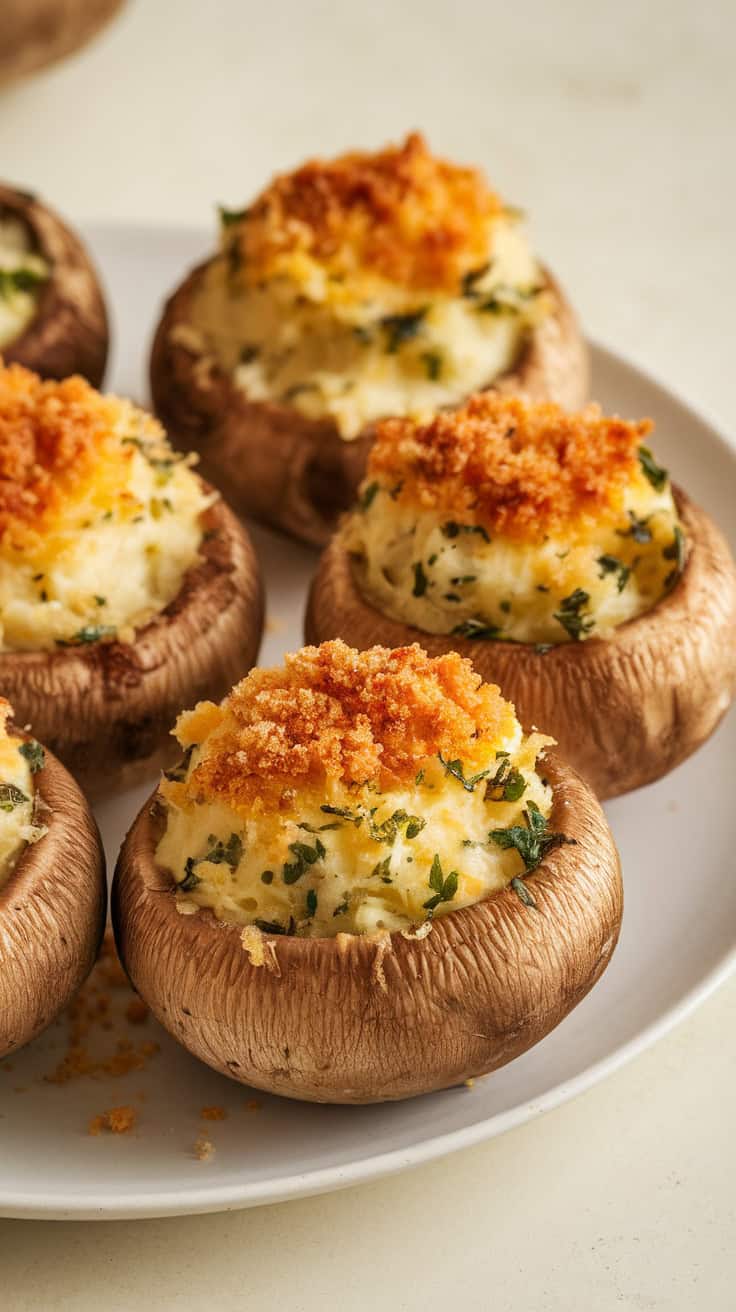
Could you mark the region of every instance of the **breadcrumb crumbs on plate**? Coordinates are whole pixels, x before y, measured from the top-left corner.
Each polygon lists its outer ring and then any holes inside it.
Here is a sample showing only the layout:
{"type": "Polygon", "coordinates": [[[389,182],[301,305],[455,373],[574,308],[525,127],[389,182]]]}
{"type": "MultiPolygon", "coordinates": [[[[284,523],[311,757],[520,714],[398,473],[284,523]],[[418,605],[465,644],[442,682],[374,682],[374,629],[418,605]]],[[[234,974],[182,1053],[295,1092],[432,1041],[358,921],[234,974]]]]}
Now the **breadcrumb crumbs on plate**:
{"type": "Polygon", "coordinates": [[[227,1114],[226,1109],[219,1105],[212,1105],[201,1108],[200,1113],[201,1119],[208,1121],[221,1121],[227,1118],[227,1114]]]}
{"type": "Polygon", "coordinates": [[[92,1118],[88,1126],[88,1135],[96,1136],[107,1131],[114,1134],[123,1134],[128,1133],[136,1126],[138,1112],[131,1106],[126,1105],[112,1108],[92,1118]]]}
{"type": "Polygon", "coordinates": [[[474,760],[482,740],[498,740],[513,728],[514,712],[495,685],[484,684],[470,662],[454,652],[431,658],[417,645],[390,650],[379,646],[360,653],[338,640],[288,654],[282,667],[252,670],[219,706],[206,702],[179,716],[175,732],[183,748],[199,743],[199,753],[186,781],[161,784],[162,795],[173,801],[221,800],[237,810],[276,804],[286,808],[297,789],[323,789],[331,782],[361,786],[374,781],[384,788],[413,779],[419,762],[440,752],[448,759],[474,760]]]}
{"type": "Polygon", "coordinates": [[[489,225],[505,212],[503,202],[491,189],[480,170],[456,164],[433,155],[421,133],[413,132],[401,143],[376,152],[352,151],[330,160],[311,159],[293,171],[278,175],[235,222],[229,222],[224,231],[225,249],[235,255],[244,281],[253,282],[288,270],[290,261],[307,259],[323,266],[334,281],[348,280],[363,271],[411,290],[456,292],[466,274],[487,261],[489,225]]]}
{"type": "Polygon", "coordinates": [[[255,1098],[249,1098],[245,1104],[246,1110],[254,1112],[261,1110],[263,1105],[259,1099],[255,1098]]]}
{"type": "Polygon", "coordinates": [[[599,405],[591,404],[578,413],[569,413],[551,402],[528,404],[519,399],[487,392],[476,394],[455,411],[440,412],[425,423],[408,417],[386,419],[377,425],[364,487],[376,479],[392,486],[395,502],[434,511],[450,520],[480,525],[490,533],[521,540],[535,540],[590,517],[596,520],[620,511],[624,489],[641,476],[638,448],[653,426],[649,419],[633,422],[604,415],[599,405]]]}
{"type": "Polygon", "coordinates": [[[196,1140],[194,1146],[194,1154],[198,1161],[208,1161],[214,1156],[215,1148],[211,1140],[201,1133],[196,1140]]]}

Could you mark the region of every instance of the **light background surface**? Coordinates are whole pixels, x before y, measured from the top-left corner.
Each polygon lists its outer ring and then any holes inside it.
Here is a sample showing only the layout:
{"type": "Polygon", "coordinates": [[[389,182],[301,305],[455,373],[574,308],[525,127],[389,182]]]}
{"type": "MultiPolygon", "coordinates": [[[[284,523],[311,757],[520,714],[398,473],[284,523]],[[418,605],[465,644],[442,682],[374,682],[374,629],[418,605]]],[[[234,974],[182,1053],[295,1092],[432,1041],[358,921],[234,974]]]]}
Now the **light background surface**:
{"type": "MultiPolygon", "coordinates": [[[[216,200],[239,206],[275,171],[314,153],[380,143],[419,125],[439,150],[484,165],[500,192],[529,211],[536,245],[566,285],[590,333],[648,367],[734,432],[733,345],[735,179],[733,149],[736,7],[671,0],[502,4],[426,0],[256,5],[232,0],[132,0],[122,18],[79,58],[0,95],[0,171],[8,180],[37,190],[73,219],[208,222],[216,200]]],[[[494,1312],[607,1312],[614,1309],[731,1312],[736,1274],[735,1141],[736,1069],[734,980],[690,1020],[635,1063],[575,1102],[494,1142],[399,1177],[331,1196],[230,1215],[116,1224],[0,1222],[1,1302],[10,1309],[252,1308],[257,1310],[494,1308],[494,1312]]]]}

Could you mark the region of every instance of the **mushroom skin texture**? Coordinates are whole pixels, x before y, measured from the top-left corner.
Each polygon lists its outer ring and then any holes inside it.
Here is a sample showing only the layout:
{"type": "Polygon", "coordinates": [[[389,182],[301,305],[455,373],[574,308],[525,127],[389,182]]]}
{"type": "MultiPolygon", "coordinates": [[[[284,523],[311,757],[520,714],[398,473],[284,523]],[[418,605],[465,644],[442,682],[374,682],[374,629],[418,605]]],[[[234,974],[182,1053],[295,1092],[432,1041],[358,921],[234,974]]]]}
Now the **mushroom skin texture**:
{"type": "Polygon", "coordinates": [[[609,638],[561,643],[542,652],[533,644],[428,634],[384,616],[362,596],[354,580],[349,556],[337,536],[324,552],[311,587],[305,619],[306,642],[317,644],[339,636],[358,650],[378,644],[394,647],[417,641],[433,656],[453,649],[470,659],[484,680],[498,683],[527,731],[533,725],[554,736],[561,754],[585,777],[600,798],[610,798],[650,783],[669,772],[701,746],[716,728],[736,695],[736,567],[726,540],[709,516],[676,487],[674,496],[689,549],[684,571],[672,590],[650,610],[619,626],[609,638]]]}
{"type": "Polygon", "coordinates": [[[601,808],[583,780],[557,757],[546,757],[543,771],[555,790],[550,824],[576,842],[550,850],[524,884],[537,906],[526,906],[511,886],[484,900],[436,919],[429,933],[325,938],[273,937],[251,930],[263,948],[263,964],[255,966],[237,927],[218,921],[207,910],[186,917],[176,910],[173,877],[155,864],[154,853],[164,820],[154,796],[144,807],[126,838],[114,876],[112,907],[118,952],[134,985],[164,1027],[202,1061],[229,1077],[265,1091],[307,1101],[356,1104],[395,1100],[448,1087],[503,1066],[549,1033],[593,986],[609,962],[619,934],[623,901],[618,853],[601,808]]]}
{"type": "Polygon", "coordinates": [[[38,1035],[70,1001],[91,970],[97,956],[104,929],[107,904],[104,855],[99,833],[86,799],[68,771],[46,750],[44,767],[34,775],[36,799],[35,817],[48,828],[46,834],[24,849],[6,882],[0,888],[0,1058],[8,1055],[38,1035]]]}
{"type": "Polygon", "coordinates": [[[109,346],[109,329],[105,302],[96,271],[82,242],[51,209],[34,195],[0,184],[0,213],[18,219],[28,230],[34,247],[50,267],[50,276],[40,290],[36,312],[31,322],[19,336],[4,346],[2,354],[6,364],[19,363],[46,378],[60,379],[79,373],[95,386],[99,386],[104,376],[109,346]]]}
{"type": "Polygon", "coordinates": [[[201,560],[186,572],[179,593],[168,606],[137,631],[134,642],[104,641],[52,650],[0,652],[0,689],[13,705],[19,722],[31,724],[34,735],[57,755],[92,797],[98,798],[151,777],[179,751],[170,733],[181,706],[205,698],[219,699],[255,663],[262,634],[264,600],[259,568],[248,533],[221,499],[216,501],[202,516],[205,536],[200,549],[201,560]]]}
{"type": "Polygon", "coordinates": [[[0,51],[0,83],[5,83],[34,73],[69,56],[88,43],[121,7],[124,0],[3,0],[3,42],[0,51]]]}
{"type": "MultiPolygon", "coordinates": [[[[191,323],[193,300],[211,261],[195,268],[167,302],[152,345],[150,376],[154,407],[173,444],[183,450],[198,450],[204,475],[223,489],[236,510],[312,545],[325,546],[341,512],[351,506],[365,469],[372,440],[372,425],[352,441],[342,438],[332,418],[310,419],[291,406],[250,399],[211,358],[171,338],[177,328],[191,323]]],[[[544,269],[545,287],[554,296],[555,309],[533,330],[516,368],[493,382],[492,389],[533,400],[552,399],[569,408],[577,408],[587,398],[589,381],[588,351],[571,307],[552,275],[544,269]]]]}

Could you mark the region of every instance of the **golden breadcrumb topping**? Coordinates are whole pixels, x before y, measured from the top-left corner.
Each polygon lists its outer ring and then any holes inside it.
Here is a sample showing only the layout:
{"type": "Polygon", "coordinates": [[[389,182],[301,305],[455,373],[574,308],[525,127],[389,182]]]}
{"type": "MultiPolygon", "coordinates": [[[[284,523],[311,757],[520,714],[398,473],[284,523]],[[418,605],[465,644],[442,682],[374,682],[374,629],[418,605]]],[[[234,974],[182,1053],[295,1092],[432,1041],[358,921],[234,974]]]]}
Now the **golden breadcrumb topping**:
{"type": "Polygon", "coordinates": [[[428,423],[406,418],[390,418],[378,424],[364,488],[369,492],[372,479],[390,485],[397,504],[410,504],[479,525],[506,537],[529,541],[620,510],[624,490],[640,473],[639,446],[652,427],[651,420],[632,422],[604,415],[594,403],[574,415],[549,402],[533,404],[487,392],[475,394],[458,410],[437,413],[428,423]]]}
{"type": "Polygon", "coordinates": [[[493,740],[514,723],[513,710],[494,685],[485,685],[470,663],[454,652],[432,659],[417,645],[391,650],[378,646],[361,653],[336,640],[286,656],[284,668],[254,670],[236,686],[221,707],[205,702],[180,716],[175,731],[182,746],[201,744],[197,763],[183,786],[189,799],[220,799],[236,809],[270,795],[288,801],[289,791],[333,781],[361,785],[374,780],[382,786],[414,777],[418,763],[439,752],[449,759],[460,757],[469,762],[476,756],[480,740],[493,740]]]}
{"type": "Polygon", "coordinates": [[[129,1105],[112,1108],[92,1118],[89,1123],[88,1128],[89,1135],[96,1136],[103,1132],[109,1132],[115,1134],[123,1134],[131,1132],[136,1124],[138,1114],[135,1108],[129,1105]]]}
{"type": "Polygon", "coordinates": [[[360,267],[401,286],[418,290],[456,290],[464,275],[487,261],[489,223],[504,210],[479,170],[454,164],[432,155],[421,133],[411,133],[402,144],[374,153],[354,151],[330,161],[311,160],[292,172],[278,176],[243,215],[226,227],[226,243],[230,251],[238,250],[246,278],[259,278],[277,273],[284,256],[303,255],[329,267],[334,278],[353,275],[360,267]]]}
{"type": "MultiPolygon", "coordinates": [[[[75,493],[81,482],[90,477],[107,443],[114,437],[115,456],[127,464],[134,458],[135,447],[132,440],[125,447],[116,431],[129,404],[114,396],[103,396],[78,375],[60,381],[46,380],[17,364],[4,367],[0,359],[0,538],[22,534],[24,526],[38,526],[75,493]]],[[[154,418],[135,410],[136,419],[145,418],[145,438],[165,442],[164,431],[154,418]]]]}

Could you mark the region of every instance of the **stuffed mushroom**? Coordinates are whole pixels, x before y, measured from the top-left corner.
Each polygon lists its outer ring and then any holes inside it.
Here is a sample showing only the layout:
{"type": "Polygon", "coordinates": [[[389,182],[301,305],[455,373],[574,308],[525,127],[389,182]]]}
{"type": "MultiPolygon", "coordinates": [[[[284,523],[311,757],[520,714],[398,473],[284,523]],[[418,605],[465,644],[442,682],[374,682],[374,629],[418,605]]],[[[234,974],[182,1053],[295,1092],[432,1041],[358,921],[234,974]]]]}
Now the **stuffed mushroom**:
{"type": "Polygon", "coordinates": [[[105,303],[95,269],[79,237],[68,228],[57,215],[34,195],[0,184],[0,351],[8,363],[17,362],[48,378],[60,379],[77,372],[96,386],[103,380],[109,345],[109,333],[105,303]]]}
{"type": "Polygon", "coordinates": [[[439,414],[426,423],[397,419],[380,424],[358,503],[323,556],[311,593],[305,629],[310,642],[339,636],[358,647],[420,640],[433,654],[454,648],[471,657],[485,677],[497,680],[527,726],[538,724],[554,735],[564,756],[583,773],[601,797],[613,796],[659,778],[697,748],[716,727],[736,692],[736,569],[725,539],[707,515],[673,484],[646,444],[652,424],[606,417],[596,405],[572,415],[554,406],[480,394],[453,414],[439,414]]]}
{"type": "Polygon", "coordinates": [[[6,1056],[39,1034],[70,1000],[93,966],[103,932],[107,902],[104,860],[99,834],[85,799],[70,775],[37,741],[8,723],[13,708],[0,698],[0,979],[0,1057],[6,1056]]]}
{"type": "Polygon", "coordinates": [[[478,171],[433,156],[420,134],[413,134],[401,145],[376,153],[354,152],[328,162],[317,160],[276,178],[246,210],[222,212],[221,251],[192,272],[170,299],[156,333],[150,364],[154,404],[177,444],[200,451],[206,475],[225,488],[237,508],[310,543],[324,544],[339,512],[349,506],[363,471],[375,422],[383,416],[456,405],[476,389],[487,387],[553,397],[572,406],[587,396],[587,353],[572,312],[559,286],[532,253],[517,212],[503,203],[478,171]]]}
{"type": "Polygon", "coordinates": [[[258,568],[247,534],[216,493],[195,474],[191,459],[173,453],[158,422],[128,401],[98,393],[79,377],[53,383],[15,365],[0,369],[0,691],[13,702],[17,716],[96,794],[155,771],[171,752],[169,734],[181,703],[202,696],[220,696],[256,659],[262,625],[262,596],[258,568]]]}
{"type": "Polygon", "coordinates": [[[113,916],[120,955],[136,988],[163,1024],[198,1057],[228,1076],[271,1092],[313,1101],[359,1103],[401,1098],[454,1084],[502,1065],[548,1033],[592,986],[607,964],[617,939],[623,902],[617,853],[600,808],[587,786],[561,761],[544,755],[551,739],[523,733],[511,705],[455,653],[431,659],[419,647],[358,653],[338,641],[287,656],[285,668],[253,671],[220,706],[205,702],[179,718],[176,733],[185,755],[138,817],[120,855],[113,888],[113,916]]]}

